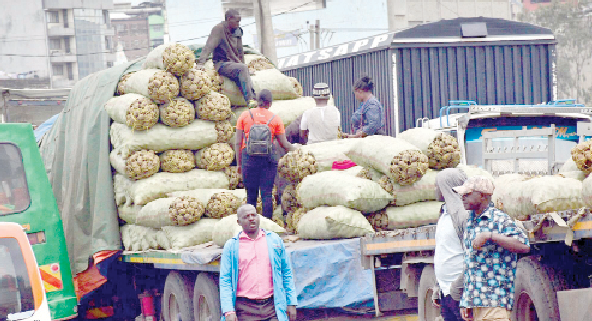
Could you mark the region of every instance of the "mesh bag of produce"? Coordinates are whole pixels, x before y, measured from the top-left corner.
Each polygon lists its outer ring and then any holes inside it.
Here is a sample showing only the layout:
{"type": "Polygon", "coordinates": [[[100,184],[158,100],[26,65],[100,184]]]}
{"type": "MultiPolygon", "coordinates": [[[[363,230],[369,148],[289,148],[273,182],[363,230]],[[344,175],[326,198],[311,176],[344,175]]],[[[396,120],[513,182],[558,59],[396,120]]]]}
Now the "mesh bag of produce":
{"type": "Polygon", "coordinates": [[[205,211],[203,204],[196,199],[191,197],[186,196],[176,198],[171,204],[169,208],[170,218],[172,222],[172,225],[181,226],[185,226],[193,223],[199,220],[205,211]]]}
{"type": "Polygon", "coordinates": [[[559,170],[559,175],[563,177],[570,178],[578,179],[578,180],[582,181],[586,178],[586,174],[580,170],[577,166],[577,165],[574,160],[570,158],[568,159],[567,159],[563,165],[559,170]]]}
{"type": "Polygon", "coordinates": [[[494,179],[494,186],[495,188],[492,197],[492,201],[495,207],[505,212],[503,201],[502,203],[502,195],[506,198],[511,196],[517,198],[522,195],[520,195],[511,192],[516,192],[514,188],[516,184],[525,180],[529,179],[529,177],[522,174],[513,173],[509,174],[504,174],[494,179]],[[511,193],[506,196],[505,193],[511,193]]]}
{"type": "Polygon", "coordinates": [[[285,218],[282,211],[281,207],[279,207],[274,209],[272,217],[272,221],[276,223],[279,226],[283,228],[286,228],[286,223],[285,218]]]}
{"type": "Polygon", "coordinates": [[[114,182],[114,188],[116,191],[116,197],[120,205],[123,200],[127,205],[131,204],[144,205],[156,199],[166,197],[168,193],[179,191],[186,191],[198,189],[228,189],[229,183],[228,179],[223,172],[214,172],[201,169],[194,169],[185,173],[173,173],[159,172],[148,178],[136,181],[132,181],[121,175],[116,174],[114,182]]]}
{"type": "MultiPolygon", "coordinates": [[[[262,214],[262,205],[263,207],[261,195],[259,193],[257,200],[256,206],[256,211],[258,214],[262,214]]],[[[276,199],[272,197],[272,207],[274,211],[277,207],[278,203],[277,205],[276,199]]],[[[247,200],[246,196],[243,200],[243,204],[247,204],[247,200]]],[[[286,226],[281,226],[284,227],[286,226]]]]}
{"type": "Polygon", "coordinates": [[[163,171],[173,173],[180,173],[187,172],[195,168],[195,160],[193,152],[190,150],[168,150],[160,155],[160,166],[163,171]]]}
{"type": "MultiPolygon", "coordinates": [[[[239,226],[237,220],[237,214],[232,214],[234,215],[227,216],[218,221],[214,227],[213,232],[213,243],[219,246],[223,247],[227,240],[237,236],[239,232],[242,232],[242,227],[239,226]]],[[[281,235],[286,233],[285,229],[281,227],[271,220],[259,215],[260,221],[260,227],[267,231],[274,232],[281,235]]]]}
{"type": "Polygon", "coordinates": [[[281,196],[281,205],[283,210],[289,213],[291,213],[302,207],[298,200],[297,189],[297,184],[288,184],[285,188],[281,196]]]}
{"type": "Polygon", "coordinates": [[[302,180],[301,185],[297,190],[298,198],[304,208],[311,209],[323,206],[342,206],[364,212],[374,212],[384,208],[393,200],[393,196],[383,190],[379,184],[373,181],[356,177],[337,171],[330,171],[313,174],[306,177],[302,180]]]}
{"type": "Polygon", "coordinates": [[[583,201],[587,207],[588,207],[592,208],[592,176],[590,176],[582,181],[582,195],[583,201]]]}
{"type": "Polygon", "coordinates": [[[215,130],[217,131],[218,137],[217,142],[220,143],[226,143],[233,144],[234,142],[232,138],[234,134],[234,129],[229,120],[223,120],[221,121],[215,121],[215,130]]]}
{"type": "Polygon", "coordinates": [[[275,67],[267,58],[259,56],[250,60],[248,63],[248,67],[250,71],[250,72],[255,73],[253,72],[270,69],[275,69],[275,67]]]}
{"type": "Polygon", "coordinates": [[[196,222],[186,226],[164,226],[162,229],[169,241],[172,250],[180,250],[189,247],[203,244],[212,241],[212,232],[214,227],[218,220],[213,219],[203,218],[196,222]]]}
{"type": "Polygon", "coordinates": [[[303,94],[303,88],[301,84],[299,82],[295,77],[289,77],[289,79],[294,87],[296,92],[299,96],[302,96],[303,94]]]}
{"type": "Polygon", "coordinates": [[[209,59],[202,70],[205,70],[212,82],[212,86],[211,88],[213,92],[217,92],[219,93],[221,92],[221,88],[224,82],[224,78],[215,70],[213,63],[211,59],[209,59]]]}
{"type": "Polygon", "coordinates": [[[215,189],[196,189],[192,190],[184,191],[179,191],[168,193],[167,194],[168,197],[182,197],[186,196],[195,198],[203,204],[206,205],[215,194],[223,192],[229,193],[235,195],[239,200],[243,200],[246,196],[246,190],[242,189],[237,190],[215,189]]]}
{"type": "Polygon", "coordinates": [[[230,166],[234,158],[234,151],[230,145],[226,143],[215,143],[208,147],[203,149],[196,152],[195,157],[196,164],[200,168],[206,169],[210,171],[214,171],[221,170],[230,166]]]}
{"type": "Polygon", "coordinates": [[[355,143],[357,139],[341,139],[332,141],[322,142],[302,146],[301,150],[304,152],[308,152],[313,154],[315,158],[315,164],[317,164],[318,172],[331,171],[334,162],[341,162],[350,159],[345,154],[355,143]]]}
{"type": "Polygon", "coordinates": [[[194,69],[191,69],[180,78],[180,91],[183,97],[189,100],[199,100],[205,95],[209,94],[212,90],[212,81],[210,77],[206,71],[194,69]]]}
{"type": "MultiPolygon", "coordinates": [[[[294,85],[288,76],[284,75],[278,69],[269,69],[259,71],[254,75],[251,78],[255,92],[259,93],[263,89],[267,89],[271,91],[274,103],[281,100],[291,100],[301,98],[294,85]]],[[[228,97],[232,106],[246,106],[247,104],[244,99],[242,91],[238,87],[235,82],[223,76],[224,81],[220,92],[228,97]]]]}
{"type": "Polygon", "coordinates": [[[128,154],[132,151],[144,149],[149,149],[157,151],[162,151],[174,149],[184,149],[197,150],[211,145],[217,142],[219,138],[213,122],[195,119],[190,125],[182,127],[172,127],[161,124],[156,124],[152,129],[145,131],[133,131],[125,125],[116,123],[111,124],[110,136],[113,148],[121,148],[123,154],[128,154]]]}
{"type": "Polygon", "coordinates": [[[242,179],[242,175],[238,174],[238,167],[236,166],[231,166],[224,169],[224,173],[227,175],[230,182],[230,190],[240,189],[244,187],[242,179]]]}
{"type": "Polygon", "coordinates": [[[229,119],[231,115],[231,111],[230,102],[227,97],[221,94],[215,92],[211,92],[203,96],[200,100],[196,101],[196,108],[200,119],[216,121],[229,119]]]}
{"type": "Polygon", "coordinates": [[[435,169],[454,168],[460,163],[460,150],[457,139],[450,135],[425,128],[414,128],[405,131],[397,135],[397,137],[407,141],[421,150],[423,154],[427,155],[429,160],[429,167],[435,169]]]}
{"type": "MultiPolygon", "coordinates": [[[[360,166],[361,170],[355,175],[353,176],[370,180],[377,182],[380,182],[384,175],[384,174],[377,171],[371,168],[364,168],[360,166]]],[[[350,171],[354,173],[355,170],[350,171]]]]}
{"type": "Polygon", "coordinates": [[[431,202],[427,202],[415,203],[400,207],[388,207],[377,213],[373,213],[369,219],[370,221],[374,222],[374,225],[383,230],[394,230],[400,228],[405,228],[422,226],[430,224],[436,224],[439,218],[442,202],[429,201],[431,202]],[[385,214],[389,220],[386,228],[384,226],[385,214]]]}
{"type": "Polygon", "coordinates": [[[149,99],[139,94],[127,94],[115,97],[106,102],[104,106],[111,119],[121,124],[125,124],[134,130],[146,130],[152,128],[158,121],[159,115],[158,110],[158,106],[149,99]]]}
{"type": "Polygon", "coordinates": [[[148,69],[144,70],[140,70],[130,75],[123,85],[123,93],[126,94],[133,93],[142,95],[148,97],[159,104],[163,104],[178,96],[179,92],[179,84],[177,78],[170,73],[162,70],[154,69],[148,69]]]}
{"type": "Polygon", "coordinates": [[[318,169],[316,164],[314,155],[309,152],[305,152],[298,148],[297,150],[289,152],[282,157],[281,158],[278,163],[278,174],[283,178],[293,182],[298,182],[308,175],[316,173],[318,169]]]}
{"type": "Polygon", "coordinates": [[[286,230],[290,233],[295,234],[297,231],[297,227],[300,220],[307,212],[307,210],[303,208],[297,208],[297,209],[287,215],[286,220],[286,230]]]}
{"type": "Polygon", "coordinates": [[[160,164],[159,157],[153,150],[141,150],[131,153],[130,155],[125,161],[125,172],[127,177],[134,180],[144,179],[149,177],[153,175],[158,172],[160,168],[160,164]]]}
{"type": "Polygon", "coordinates": [[[192,103],[188,100],[184,98],[174,98],[160,107],[160,118],[164,124],[173,127],[182,127],[187,125],[194,121],[195,117],[195,108],[192,103]]]}
{"type": "Polygon", "coordinates": [[[592,172],[592,141],[585,141],[587,142],[582,142],[576,145],[576,147],[572,148],[571,153],[572,159],[576,164],[578,169],[582,171],[587,175],[592,172]]]}
{"type": "Polygon", "coordinates": [[[376,232],[385,231],[389,230],[389,221],[388,216],[385,209],[380,211],[379,211],[366,216],[366,218],[370,224],[376,232]]]}
{"type": "Polygon", "coordinates": [[[237,213],[238,208],[242,205],[242,201],[235,194],[228,192],[220,192],[216,193],[211,197],[206,206],[206,215],[211,218],[218,219],[237,213]]]}
{"type": "Polygon", "coordinates": [[[173,197],[175,198],[160,198],[150,202],[143,206],[139,211],[136,216],[134,224],[136,225],[156,228],[160,228],[164,226],[177,225],[187,225],[197,221],[200,219],[204,212],[204,206],[199,202],[196,199],[187,197],[181,198],[173,197]]]}
{"type": "Polygon", "coordinates": [[[121,75],[120,81],[119,81],[117,86],[116,93],[118,95],[123,95],[124,93],[124,84],[126,80],[130,77],[131,73],[129,73],[122,76],[121,75]]]}
{"type": "Polygon", "coordinates": [[[298,236],[302,239],[337,239],[361,237],[374,232],[373,228],[364,216],[359,211],[339,206],[340,207],[321,207],[310,210],[299,219],[297,229],[298,236]]]}
{"type": "Polygon", "coordinates": [[[371,168],[383,173],[400,185],[409,185],[421,179],[428,169],[428,157],[422,153],[418,148],[407,142],[401,139],[388,136],[378,136],[369,136],[358,140],[346,154],[352,161],[361,166],[371,168]]]}
{"type": "Polygon", "coordinates": [[[166,70],[177,76],[181,76],[193,68],[195,64],[195,54],[187,46],[179,44],[165,44],[157,47],[148,54],[144,65],[144,69],[148,69],[153,68],[166,70]]]}
{"type": "Polygon", "coordinates": [[[165,249],[170,248],[170,244],[159,244],[159,241],[169,242],[164,238],[159,237],[163,232],[153,228],[127,224],[121,227],[122,241],[125,250],[134,252],[143,251],[165,249]]]}
{"type": "Polygon", "coordinates": [[[394,196],[394,199],[391,203],[391,205],[402,206],[414,203],[428,201],[436,201],[435,185],[436,177],[439,172],[429,169],[428,170],[421,180],[417,181],[411,185],[401,185],[394,183],[388,176],[383,175],[378,182],[381,187],[390,194],[394,196]]]}

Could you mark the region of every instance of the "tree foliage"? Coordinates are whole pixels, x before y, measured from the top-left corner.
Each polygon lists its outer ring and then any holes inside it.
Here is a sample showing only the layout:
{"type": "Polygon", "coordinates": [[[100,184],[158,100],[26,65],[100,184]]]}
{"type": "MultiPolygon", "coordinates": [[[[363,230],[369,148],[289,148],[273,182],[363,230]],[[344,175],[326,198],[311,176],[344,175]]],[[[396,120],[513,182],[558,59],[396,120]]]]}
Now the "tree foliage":
{"type": "Polygon", "coordinates": [[[539,7],[536,11],[524,12],[518,20],[535,24],[552,30],[557,41],[556,60],[555,70],[557,77],[558,90],[556,99],[571,98],[577,99],[579,103],[592,103],[592,89],[590,84],[591,80],[586,74],[586,69],[590,70],[592,59],[592,21],[586,9],[590,7],[590,2],[571,3],[554,0],[551,4],[539,7]]]}

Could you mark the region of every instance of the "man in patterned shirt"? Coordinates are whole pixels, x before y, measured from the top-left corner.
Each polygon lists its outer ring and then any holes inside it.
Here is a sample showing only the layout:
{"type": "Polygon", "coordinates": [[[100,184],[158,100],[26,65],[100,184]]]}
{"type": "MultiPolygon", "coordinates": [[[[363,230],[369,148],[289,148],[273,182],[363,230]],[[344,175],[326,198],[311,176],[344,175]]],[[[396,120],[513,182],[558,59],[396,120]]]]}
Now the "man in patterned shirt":
{"type": "Polygon", "coordinates": [[[530,251],[529,242],[527,236],[514,222],[508,215],[493,207],[491,200],[494,189],[493,181],[489,178],[477,176],[468,179],[464,185],[452,188],[462,196],[464,206],[469,212],[469,217],[464,235],[465,252],[464,257],[464,290],[460,306],[463,319],[479,321],[499,320],[500,321],[509,320],[509,314],[512,308],[514,299],[514,283],[516,274],[517,258],[517,253],[526,253],[530,251]]]}

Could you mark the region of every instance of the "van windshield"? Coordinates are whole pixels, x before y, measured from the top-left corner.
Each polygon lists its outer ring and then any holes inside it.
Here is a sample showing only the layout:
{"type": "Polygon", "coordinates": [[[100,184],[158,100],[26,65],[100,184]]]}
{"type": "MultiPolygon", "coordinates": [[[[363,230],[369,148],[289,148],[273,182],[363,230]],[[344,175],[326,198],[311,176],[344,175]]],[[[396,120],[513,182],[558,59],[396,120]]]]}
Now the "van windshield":
{"type": "Polygon", "coordinates": [[[21,152],[16,145],[9,143],[0,143],[0,215],[4,215],[22,212],[29,207],[30,201],[21,152]]]}
{"type": "Polygon", "coordinates": [[[0,238],[0,320],[15,319],[14,316],[29,311],[34,311],[35,306],[33,292],[27,271],[27,267],[25,263],[21,249],[17,240],[13,238],[0,238]]]}

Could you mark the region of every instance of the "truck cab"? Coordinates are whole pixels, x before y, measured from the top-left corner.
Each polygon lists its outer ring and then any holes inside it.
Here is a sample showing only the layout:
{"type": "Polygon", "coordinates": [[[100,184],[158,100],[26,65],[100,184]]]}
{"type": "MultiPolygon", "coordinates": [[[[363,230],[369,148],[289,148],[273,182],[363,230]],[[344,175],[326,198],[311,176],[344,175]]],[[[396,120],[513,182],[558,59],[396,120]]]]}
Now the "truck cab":
{"type": "MultiPolygon", "coordinates": [[[[74,318],[77,314],[77,299],[74,287],[63,227],[57,204],[42,161],[38,147],[35,141],[32,125],[28,124],[18,124],[0,123],[0,222],[9,222],[16,223],[23,227],[39,267],[43,287],[52,320],[62,320],[74,318]]],[[[0,268],[4,260],[0,258],[0,268]]]]}
{"type": "Polygon", "coordinates": [[[26,321],[30,320],[43,321],[50,321],[51,317],[40,272],[33,251],[23,227],[15,223],[5,222],[0,222],[0,321],[26,321]]]}

